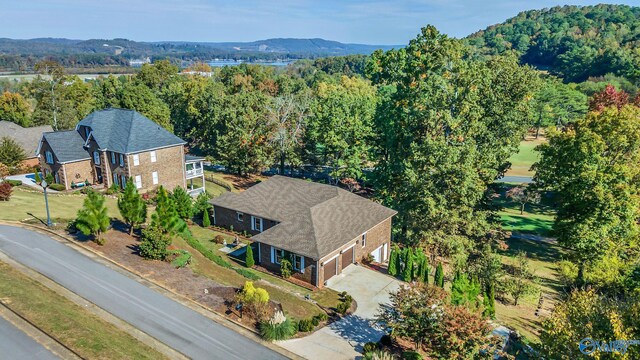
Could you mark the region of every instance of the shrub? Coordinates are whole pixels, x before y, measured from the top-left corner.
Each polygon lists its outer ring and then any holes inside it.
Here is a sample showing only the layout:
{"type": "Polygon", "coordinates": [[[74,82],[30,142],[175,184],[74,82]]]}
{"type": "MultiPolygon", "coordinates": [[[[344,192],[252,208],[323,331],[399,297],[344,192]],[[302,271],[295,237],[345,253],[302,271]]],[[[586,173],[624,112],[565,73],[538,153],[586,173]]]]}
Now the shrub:
{"type": "Polygon", "coordinates": [[[378,344],[374,342],[368,342],[364,344],[363,349],[363,354],[369,353],[374,351],[377,350],[378,350],[378,344]]]}
{"type": "Polygon", "coordinates": [[[225,238],[221,235],[216,235],[212,241],[216,243],[217,244],[223,244],[225,240],[225,238]]]}
{"type": "Polygon", "coordinates": [[[567,287],[572,286],[575,282],[578,276],[578,266],[574,263],[567,260],[562,260],[556,264],[558,271],[560,280],[563,285],[567,287]]]}
{"type": "Polygon", "coordinates": [[[220,256],[215,254],[210,250],[205,247],[196,239],[189,234],[182,234],[183,239],[193,248],[195,249],[208,259],[212,261],[218,265],[227,268],[232,268],[232,265],[220,256]]]}
{"type": "Polygon", "coordinates": [[[268,320],[260,322],[259,327],[260,334],[262,338],[268,341],[277,341],[287,339],[296,334],[296,329],[292,321],[288,318],[280,311],[278,311],[268,320]]]}
{"type": "Polygon", "coordinates": [[[292,265],[290,261],[286,259],[282,259],[280,269],[282,278],[289,278],[292,274],[292,265]]]}
{"type": "Polygon", "coordinates": [[[371,265],[369,264],[373,263],[374,259],[373,255],[369,254],[366,254],[362,259],[362,263],[366,265],[371,265]]]}
{"type": "Polygon", "coordinates": [[[256,281],[261,279],[261,277],[251,271],[247,269],[241,268],[234,268],[234,271],[246,278],[251,280],[256,281]]]}
{"type": "Polygon", "coordinates": [[[298,322],[298,331],[303,332],[307,332],[314,331],[312,330],[316,327],[313,324],[311,319],[303,319],[298,322]]]}
{"type": "Polygon", "coordinates": [[[315,316],[311,318],[311,321],[314,327],[319,325],[320,321],[316,316],[315,316]]]}
{"type": "Polygon", "coordinates": [[[254,287],[253,282],[249,281],[246,281],[241,291],[237,296],[237,300],[247,304],[256,303],[267,303],[269,300],[269,294],[265,289],[259,288],[254,287]]]}
{"type": "Polygon", "coordinates": [[[404,360],[422,360],[423,358],[421,354],[417,352],[413,351],[406,351],[402,353],[401,359],[404,360]]]}
{"type": "Polygon", "coordinates": [[[380,350],[377,350],[364,354],[364,359],[367,360],[395,360],[396,356],[390,353],[380,350]]]}
{"type": "Polygon", "coordinates": [[[54,184],[54,180],[55,182],[53,175],[50,173],[48,173],[44,178],[45,181],[50,185],[54,184]]]}
{"type": "Polygon", "coordinates": [[[53,183],[47,187],[49,188],[56,191],[62,191],[66,190],[65,186],[61,184],[53,183]]]}
{"type": "Polygon", "coordinates": [[[106,240],[102,237],[98,237],[94,239],[94,242],[98,245],[103,246],[106,242],[106,240]]]}
{"type": "Polygon", "coordinates": [[[319,322],[328,320],[328,315],[324,312],[322,312],[318,314],[313,317],[321,321],[319,322]]]}
{"type": "Polygon", "coordinates": [[[203,211],[203,215],[202,223],[203,227],[207,228],[211,226],[209,210],[207,209],[203,211]]]}
{"type": "Polygon", "coordinates": [[[42,180],[39,172],[37,171],[35,171],[34,174],[34,182],[39,185],[40,185],[42,180]]]}
{"type": "Polygon", "coordinates": [[[13,186],[13,187],[22,185],[22,181],[20,180],[5,180],[5,182],[6,182],[12,186],[13,186]]]}
{"type": "Polygon", "coordinates": [[[0,184],[0,201],[7,201],[10,199],[12,192],[12,187],[9,183],[3,182],[1,183],[0,184]]]}
{"type": "Polygon", "coordinates": [[[184,267],[191,262],[192,255],[188,252],[184,250],[179,250],[175,252],[177,256],[176,257],[172,262],[172,265],[176,268],[180,268],[184,267]]]}
{"type": "Polygon", "coordinates": [[[251,244],[248,244],[246,247],[245,258],[245,266],[248,268],[252,268],[255,264],[255,260],[253,254],[253,250],[251,244]]]}
{"type": "Polygon", "coordinates": [[[161,231],[157,226],[150,226],[142,231],[142,241],[139,246],[139,252],[142,257],[146,259],[163,260],[167,257],[168,253],[167,247],[171,244],[171,240],[169,236],[161,231]]]}
{"type": "Polygon", "coordinates": [[[392,339],[390,335],[389,334],[385,334],[380,338],[379,343],[380,344],[383,346],[388,347],[392,345],[392,339]]]}
{"type": "Polygon", "coordinates": [[[339,313],[343,315],[347,313],[351,306],[351,302],[342,302],[337,305],[336,309],[338,312],[339,313]]]}

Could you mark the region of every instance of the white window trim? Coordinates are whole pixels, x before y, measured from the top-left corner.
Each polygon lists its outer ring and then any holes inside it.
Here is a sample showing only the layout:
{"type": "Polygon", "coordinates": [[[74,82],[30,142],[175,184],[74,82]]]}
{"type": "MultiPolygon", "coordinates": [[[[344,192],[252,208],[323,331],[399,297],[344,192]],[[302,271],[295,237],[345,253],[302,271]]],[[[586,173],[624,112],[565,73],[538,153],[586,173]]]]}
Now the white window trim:
{"type": "Polygon", "coordinates": [[[236,218],[238,222],[243,222],[243,217],[244,213],[240,212],[236,212],[236,218]]]}
{"type": "Polygon", "coordinates": [[[137,189],[143,188],[142,187],[142,182],[141,175],[136,175],[135,178],[135,184],[137,189]]]}
{"type": "Polygon", "coordinates": [[[152,162],[156,162],[157,160],[157,156],[156,151],[150,151],[150,161],[152,162]]]}
{"type": "Polygon", "coordinates": [[[100,165],[100,153],[98,151],[94,151],[93,154],[94,161],[95,165],[100,165]]]}
{"type": "Polygon", "coordinates": [[[362,247],[364,248],[366,246],[367,236],[367,232],[366,232],[362,234],[361,233],[360,240],[361,238],[362,247]]]}
{"type": "Polygon", "coordinates": [[[251,230],[261,232],[259,233],[263,232],[263,227],[264,221],[262,218],[258,217],[251,216],[251,230]],[[258,229],[255,225],[256,220],[259,220],[259,227],[258,229]]]}
{"type": "Polygon", "coordinates": [[[153,185],[157,185],[159,181],[158,180],[158,173],[159,172],[155,171],[153,172],[152,173],[152,179],[153,185]]]}
{"type": "Polygon", "coordinates": [[[138,166],[139,164],[139,155],[137,154],[135,154],[131,157],[133,157],[133,164],[134,166],[138,166]]]}

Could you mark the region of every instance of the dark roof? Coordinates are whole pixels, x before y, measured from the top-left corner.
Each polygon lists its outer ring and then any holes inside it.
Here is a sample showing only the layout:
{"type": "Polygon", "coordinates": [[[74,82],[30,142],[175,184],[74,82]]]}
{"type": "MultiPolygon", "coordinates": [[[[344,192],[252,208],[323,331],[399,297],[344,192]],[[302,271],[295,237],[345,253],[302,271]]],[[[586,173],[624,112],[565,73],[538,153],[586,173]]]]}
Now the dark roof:
{"type": "Polygon", "coordinates": [[[210,201],[212,205],[234,210],[279,222],[280,223],[251,238],[255,240],[319,260],[398,212],[337,187],[281,176],[274,176],[240,193],[228,192],[210,201]]]}
{"type": "Polygon", "coordinates": [[[179,138],[156,123],[134,110],[118,109],[111,108],[99,111],[95,111],[79,122],[78,126],[86,126],[90,127],[94,138],[101,150],[107,150],[127,154],[176,145],[185,144],[185,141],[179,138]]]}
{"type": "Polygon", "coordinates": [[[49,132],[42,134],[42,135],[52,149],[55,156],[60,163],[72,162],[81,160],[90,159],[90,155],[83,147],[84,141],[80,135],[76,130],[69,130],[67,131],[49,132]]]}
{"type": "Polygon", "coordinates": [[[203,161],[207,159],[205,157],[201,157],[187,154],[185,156],[185,162],[192,162],[203,161]]]}
{"type": "Polygon", "coordinates": [[[25,128],[12,122],[6,121],[0,121],[0,138],[5,137],[11,138],[19,144],[25,152],[27,158],[32,158],[36,156],[36,152],[38,148],[39,142],[44,132],[49,132],[53,131],[52,127],[49,125],[25,128]]]}

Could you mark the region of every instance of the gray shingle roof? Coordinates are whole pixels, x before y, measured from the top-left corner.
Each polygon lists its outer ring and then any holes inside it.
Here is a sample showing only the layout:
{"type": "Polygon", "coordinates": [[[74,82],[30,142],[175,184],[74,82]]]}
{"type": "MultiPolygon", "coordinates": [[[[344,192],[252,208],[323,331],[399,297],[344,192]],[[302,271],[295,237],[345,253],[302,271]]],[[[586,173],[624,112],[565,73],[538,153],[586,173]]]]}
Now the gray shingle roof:
{"type": "Polygon", "coordinates": [[[256,235],[252,239],[319,260],[398,212],[337,187],[281,176],[274,176],[240,193],[228,192],[210,201],[213,205],[234,210],[272,220],[276,220],[280,223],[256,235]]]}
{"type": "Polygon", "coordinates": [[[119,109],[112,108],[99,111],[95,111],[79,122],[78,126],[89,126],[92,130],[94,138],[101,150],[107,150],[126,154],[139,152],[164,147],[185,144],[185,141],[179,138],[156,123],[137,112],[133,110],[119,109]]]}
{"type": "Polygon", "coordinates": [[[35,157],[38,146],[43,133],[53,131],[52,127],[49,125],[25,128],[12,122],[6,121],[0,121],[0,138],[5,137],[13,138],[24,150],[27,158],[31,158],[35,157]]]}
{"type": "Polygon", "coordinates": [[[53,151],[54,155],[60,163],[72,162],[81,160],[90,159],[90,154],[83,148],[84,141],[80,135],[76,130],[69,130],[67,131],[49,132],[42,134],[45,139],[53,151]]]}

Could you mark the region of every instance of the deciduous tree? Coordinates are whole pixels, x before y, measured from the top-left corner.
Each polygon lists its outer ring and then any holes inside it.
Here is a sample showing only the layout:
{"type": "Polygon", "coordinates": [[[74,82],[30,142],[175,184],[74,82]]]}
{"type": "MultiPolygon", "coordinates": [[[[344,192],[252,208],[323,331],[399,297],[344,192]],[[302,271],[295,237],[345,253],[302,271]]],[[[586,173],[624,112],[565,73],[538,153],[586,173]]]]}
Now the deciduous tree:
{"type": "Polygon", "coordinates": [[[22,148],[15,140],[9,137],[3,137],[0,140],[0,162],[6,165],[11,168],[18,166],[26,157],[25,151],[22,148]]]}
{"type": "Polygon", "coordinates": [[[28,102],[18,93],[13,93],[6,91],[0,97],[0,121],[9,121],[17,124],[23,127],[26,127],[30,125],[30,116],[31,110],[28,102]]]}

